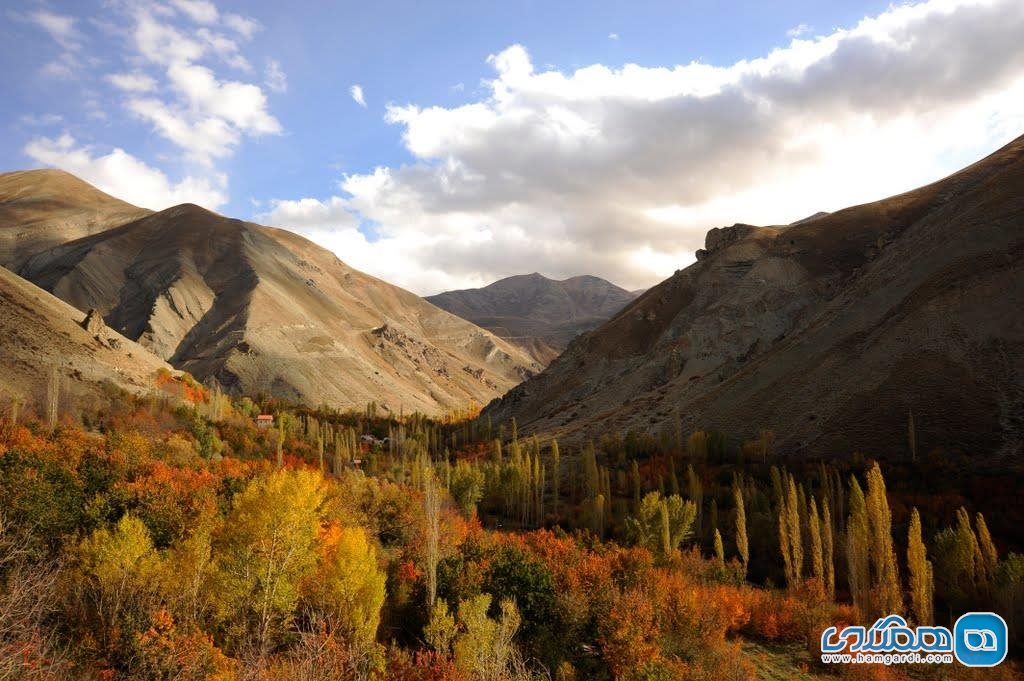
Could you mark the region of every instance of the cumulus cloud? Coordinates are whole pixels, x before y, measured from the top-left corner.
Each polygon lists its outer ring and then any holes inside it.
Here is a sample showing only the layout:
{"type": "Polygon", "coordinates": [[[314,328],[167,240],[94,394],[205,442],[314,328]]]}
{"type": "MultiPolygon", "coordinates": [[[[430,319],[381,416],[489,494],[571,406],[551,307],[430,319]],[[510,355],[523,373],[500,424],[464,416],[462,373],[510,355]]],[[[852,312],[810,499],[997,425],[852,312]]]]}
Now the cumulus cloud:
{"type": "Polygon", "coordinates": [[[90,147],[79,145],[74,138],[66,133],[55,139],[37,136],[24,147],[25,153],[40,164],[60,168],[74,174],[110,194],[139,206],[157,210],[186,202],[192,202],[214,209],[226,203],[226,178],[222,175],[207,179],[188,176],[174,183],[161,171],[148,165],[120,148],[116,148],[105,154],[96,154],[90,147]]]}
{"type": "MultiPolygon", "coordinates": [[[[661,67],[589,65],[571,72],[536,68],[525,48],[516,44],[487,59],[495,73],[482,99],[455,107],[409,105],[388,107],[385,119],[399,128],[413,163],[342,178],[337,196],[319,201],[318,211],[339,221],[336,229],[296,226],[324,244],[349,249],[354,265],[426,294],[452,286],[480,285],[501,276],[538,270],[557,277],[591,272],[633,289],[648,286],[691,262],[708,228],[740,221],[761,224],[787,223],[813,213],[880,198],[932,181],[1020,134],[1024,123],[1024,5],[1014,0],[936,0],[894,8],[823,36],[793,41],[758,57],[720,66],[699,62],[661,67]],[[352,211],[373,228],[375,254],[363,256],[357,230],[343,222],[352,211]]],[[[295,202],[314,209],[308,198],[295,202]]]]}
{"type": "Polygon", "coordinates": [[[350,89],[350,94],[353,100],[362,107],[366,108],[367,105],[365,100],[363,88],[358,84],[353,84],[350,89]]]}

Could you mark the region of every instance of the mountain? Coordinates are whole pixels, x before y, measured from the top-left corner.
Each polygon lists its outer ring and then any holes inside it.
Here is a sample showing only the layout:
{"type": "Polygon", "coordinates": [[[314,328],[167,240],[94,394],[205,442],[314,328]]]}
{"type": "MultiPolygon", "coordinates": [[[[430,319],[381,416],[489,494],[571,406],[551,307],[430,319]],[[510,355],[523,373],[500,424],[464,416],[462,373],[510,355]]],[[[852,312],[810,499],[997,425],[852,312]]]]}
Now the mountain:
{"type": "MultiPolygon", "coordinates": [[[[387,408],[436,414],[474,402],[484,404],[539,369],[521,350],[403,290],[348,267],[329,252],[290,232],[227,218],[188,203],[119,224],[31,252],[9,233],[32,233],[14,222],[0,227],[19,253],[17,273],[81,310],[98,309],[109,326],[201,380],[215,379],[227,389],[254,395],[261,393],[313,405],[361,407],[372,400],[387,408]]],[[[62,214],[85,214],[72,195],[59,204],[62,214]]],[[[33,200],[28,189],[18,192],[15,207],[33,200]]],[[[59,224],[60,217],[47,222],[45,209],[34,212],[40,224],[59,224]]],[[[0,183],[17,184],[6,176],[0,176],[0,183]]]]}
{"type": "Polygon", "coordinates": [[[734,438],[755,438],[762,429],[774,432],[779,450],[810,456],[860,452],[877,456],[907,456],[911,413],[918,451],[955,450],[977,457],[978,464],[1020,462],[1024,428],[1024,141],[1022,136],[992,155],[943,180],[905,194],[783,226],[761,227],[741,224],[710,230],[695,262],[645,293],[604,325],[576,339],[544,372],[512,390],[484,412],[498,421],[516,416],[521,432],[540,432],[577,440],[611,431],[676,431],[677,418],[683,432],[714,428],[734,438]]]}
{"type": "Polygon", "coordinates": [[[5,409],[8,399],[40,404],[53,371],[60,377],[62,400],[97,400],[109,393],[106,386],[110,384],[132,392],[144,393],[154,388],[157,371],[171,367],[141,346],[108,329],[96,318],[87,324],[83,313],[0,266],[0,369],[0,403],[5,409]]]}
{"type": "Polygon", "coordinates": [[[634,298],[633,294],[603,279],[592,276],[580,276],[558,281],[534,273],[505,278],[482,288],[444,292],[427,298],[433,304],[485,328],[525,349],[542,364],[548,364],[576,336],[597,326],[619,311],[634,298]]]}
{"type": "Polygon", "coordinates": [[[0,265],[16,271],[28,256],[50,247],[102,231],[113,225],[123,224],[151,213],[108,195],[76,177],[63,171],[51,169],[41,169],[0,174],[0,265]]]}

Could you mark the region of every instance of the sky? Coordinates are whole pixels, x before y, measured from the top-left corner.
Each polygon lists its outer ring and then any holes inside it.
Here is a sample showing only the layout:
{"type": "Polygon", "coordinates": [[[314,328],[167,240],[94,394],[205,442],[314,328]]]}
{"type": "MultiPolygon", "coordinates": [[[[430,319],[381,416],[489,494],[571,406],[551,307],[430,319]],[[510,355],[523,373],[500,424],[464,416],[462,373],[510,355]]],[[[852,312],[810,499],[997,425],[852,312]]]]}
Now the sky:
{"type": "Polygon", "coordinates": [[[0,170],[59,167],[122,199],[155,210],[189,201],[232,216],[291,229],[330,249],[348,264],[423,295],[486,284],[502,277],[537,271],[556,279],[591,273],[630,289],[647,288],[691,263],[709,228],[737,223],[780,224],[891,195],[937,180],[1024,134],[1024,4],[1018,0],[935,0],[906,4],[849,1],[649,2],[243,2],[196,0],[22,0],[0,8],[0,170]]]}

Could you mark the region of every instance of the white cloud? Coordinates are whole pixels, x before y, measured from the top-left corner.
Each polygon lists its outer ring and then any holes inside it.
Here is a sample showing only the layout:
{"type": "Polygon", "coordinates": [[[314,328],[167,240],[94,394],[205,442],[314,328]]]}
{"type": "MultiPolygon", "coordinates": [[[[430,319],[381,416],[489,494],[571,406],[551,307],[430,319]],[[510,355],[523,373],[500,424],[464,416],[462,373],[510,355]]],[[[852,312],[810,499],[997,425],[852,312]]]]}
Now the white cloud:
{"type": "Polygon", "coordinates": [[[264,84],[272,91],[278,93],[282,93],[287,91],[288,84],[286,75],[278,61],[273,59],[268,59],[266,63],[264,84]]]}
{"type": "Polygon", "coordinates": [[[831,34],[792,42],[762,56],[721,66],[698,62],[664,67],[590,65],[570,72],[536,68],[523,46],[513,46],[487,59],[496,72],[483,99],[452,108],[414,105],[387,108],[386,120],[399,127],[413,163],[343,178],[338,196],[313,204],[305,200],[276,204],[313,213],[339,207],[374,226],[373,254],[367,251],[365,237],[353,227],[297,227],[322,243],[337,245],[354,265],[426,294],[452,286],[478,285],[501,276],[537,270],[559,276],[593,272],[633,289],[648,286],[691,261],[708,228],[739,221],[774,225],[889,195],[932,181],[1008,141],[1024,128],[1024,5],[1016,0],[937,0],[893,9],[831,34]]]}
{"type": "Polygon", "coordinates": [[[216,6],[212,3],[205,0],[171,0],[171,4],[176,8],[184,13],[194,22],[202,24],[213,24],[217,22],[219,18],[219,12],[216,6]]]}
{"type": "Polygon", "coordinates": [[[251,18],[236,14],[229,14],[224,15],[223,21],[226,26],[233,30],[246,40],[251,40],[255,34],[260,28],[260,23],[251,18]]]}
{"type": "Polygon", "coordinates": [[[232,67],[249,73],[252,68],[247,59],[241,54],[237,43],[224,35],[204,27],[199,29],[196,34],[205,44],[227,64],[232,67]]]}
{"type": "MultiPolygon", "coordinates": [[[[63,50],[39,69],[42,76],[76,81],[67,96],[89,120],[106,121],[111,104],[120,106],[180,150],[180,157],[158,148],[156,158],[169,162],[185,161],[185,179],[172,183],[162,172],[120,148],[101,154],[65,135],[57,139],[34,138],[23,151],[37,162],[59,165],[88,179],[99,178],[104,188],[119,187],[114,194],[143,198],[142,204],[156,207],[180,202],[186,194],[213,208],[226,202],[227,181],[215,166],[232,155],[245,138],[281,134],[282,126],[270,111],[263,84],[249,83],[238,77],[224,77],[224,66],[249,74],[254,70],[242,49],[261,27],[255,19],[235,13],[222,13],[211,0],[112,0],[103,4],[104,14],[86,20],[45,10],[9,14],[15,19],[43,28],[63,50]],[[91,39],[88,31],[101,32],[102,40],[91,39]],[[116,180],[116,172],[138,175],[116,180]],[[100,52],[98,45],[121,50],[100,52]]],[[[277,61],[267,58],[266,87],[280,92],[286,88],[286,78],[277,61]]],[[[51,125],[61,121],[25,116],[22,125],[51,125]]]]}
{"type": "Polygon", "coordinates": [[[69,51],[74,51],[81,48],[82,35],[75,26],[75,17],[59,14],[44,10],[29,13],[28,20],[45,30],[60,46],[69,51]]]}
{"type": "Polygon", "coordinates": [[[353,100],[362,107],[366,108],[367,105],[365,100],[363,88],[358,84],[353,84],[350,89],[350,94],[353,100]]]}
{"type": "Polygon", "coordinates": [[[127,92],[142,93],[149,92],[157,88],[155,79],[143,73],[134,72],[132,73],[116,73],[107,75],[107,80],[119,89],[127,92]]]}
{"type": "Polygon", "coordinates": [[[21,116],[19,120],[23,125],[35,127],[41,127],[52,126],[63,122],[63,116],[59,114],[46,113],[48,114],[35,115],[29,114],[21,116]]]}
{"type": "Polygon", "coordinates": [[[66,170],[112,195],[139,206],[158,210],[186,202],[197,203],[213,210],[227,202],[226,189],[227,180],[222,174],[204,178],[187,176],[175,184],[161,171],[148,165],[120,148],[115,148],[107,154],[95,155],[89,147],[78,145],[72,137],[65,133],[56,139],[37,137],[27,144],[23,152],[41,164],[66,170]]]}
{"type": "Polygon", "coordinates": [[[791,38],[796,38],[811,32],[814,28],[804,22],[788,30],[787,31],[787,36],[791,38]]]}
{"type": "Polygon", "coordinates": [[[271,211],[260,215],[260,219],[266,220],[269,224],[285,226],[295,229],[329,231],[350,229],[358,227],[359,219],[345,200],[339,197],[333,197],[324,202],[310,198],[295,200],[274,200],[270,201],[271,211]]]}
{"type": "Polygon", "coordinates": [[[613,32],[608,34],[608,38],[611,40],[616,41],[620,40],[620,37],[618,33],[613,32]]]}

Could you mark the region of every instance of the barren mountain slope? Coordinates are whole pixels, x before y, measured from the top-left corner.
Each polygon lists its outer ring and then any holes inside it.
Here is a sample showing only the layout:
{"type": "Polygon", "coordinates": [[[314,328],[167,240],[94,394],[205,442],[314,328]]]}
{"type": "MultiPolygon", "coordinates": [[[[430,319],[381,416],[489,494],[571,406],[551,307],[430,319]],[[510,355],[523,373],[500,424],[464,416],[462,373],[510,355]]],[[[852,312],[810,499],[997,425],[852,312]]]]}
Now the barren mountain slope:
{"type": "Polygon", "coordinates": [[[534,273],[505,278],[482,288],[444,292],[427,298],[432,303],[491,331],[525,349],[543,364],[549,363],[578,334],[594,328],[619,311],[636,296],[598,277],[580,276],[558,281],[534,273]]]}
{"type": "Polygon", "coordinates": [[[108,382],[132,392],[147,392],[155,387],[156,371],[170,366],[145,349],[110,329],[95,324],[87,331],[81,323],[87,315],[0,266],[0,359],[0,400],[5,404],[12,397],[28,403],[38,403],[45,392],[47,382],[55,367],[61,379],[61,405],[66,408],[69,400],[99,400],[105,390],[103,383],[108,382]]]}
{"type": "Polygon", "coordinates": [[[49,169],[0,173],[0,265],[16,271],[27,256],[53,246],[135,220],[151,212],[107,195],[89,184],[63,171],[49,169]]]}
{"type": "Polygon", "coordinates": [[[779,227],[736,226],[711,230],[697,262],[652,289],[603,326],[575,341],[547,370],[488,407],[494,419],[517,417],[522,428],[580,439],[608,429],[656,430],[673,427],[677,416],[685,429],[718,429],[735,438],[754,437],[762,428],[774,431],[783,450],[810,455],[848,454],[856,450],[874,455],[907,456],[909,413],[913,411],[919,451],[946,448],[969,452],[992,463],[1020,462],[1024,423],[1024,138],[1019,138],[995,154],[942,181],[902,195],[779,227]]]}
{"type": "Polygon", "coordinates": [[[436,413],[474,401],[482,405],[537,369],[523,353],[487,332],[441,310],[406,291],[349,268],[329,252],[292,233],[226,218],[188,203],[39,253],[26,260],[19,273],[80,309],[97,308],[109,324],[200,379],[214,377],[227,388],[251,394],[263,393],[315,405],[362,406],[371,400],[391,408],[436,413]]]}

